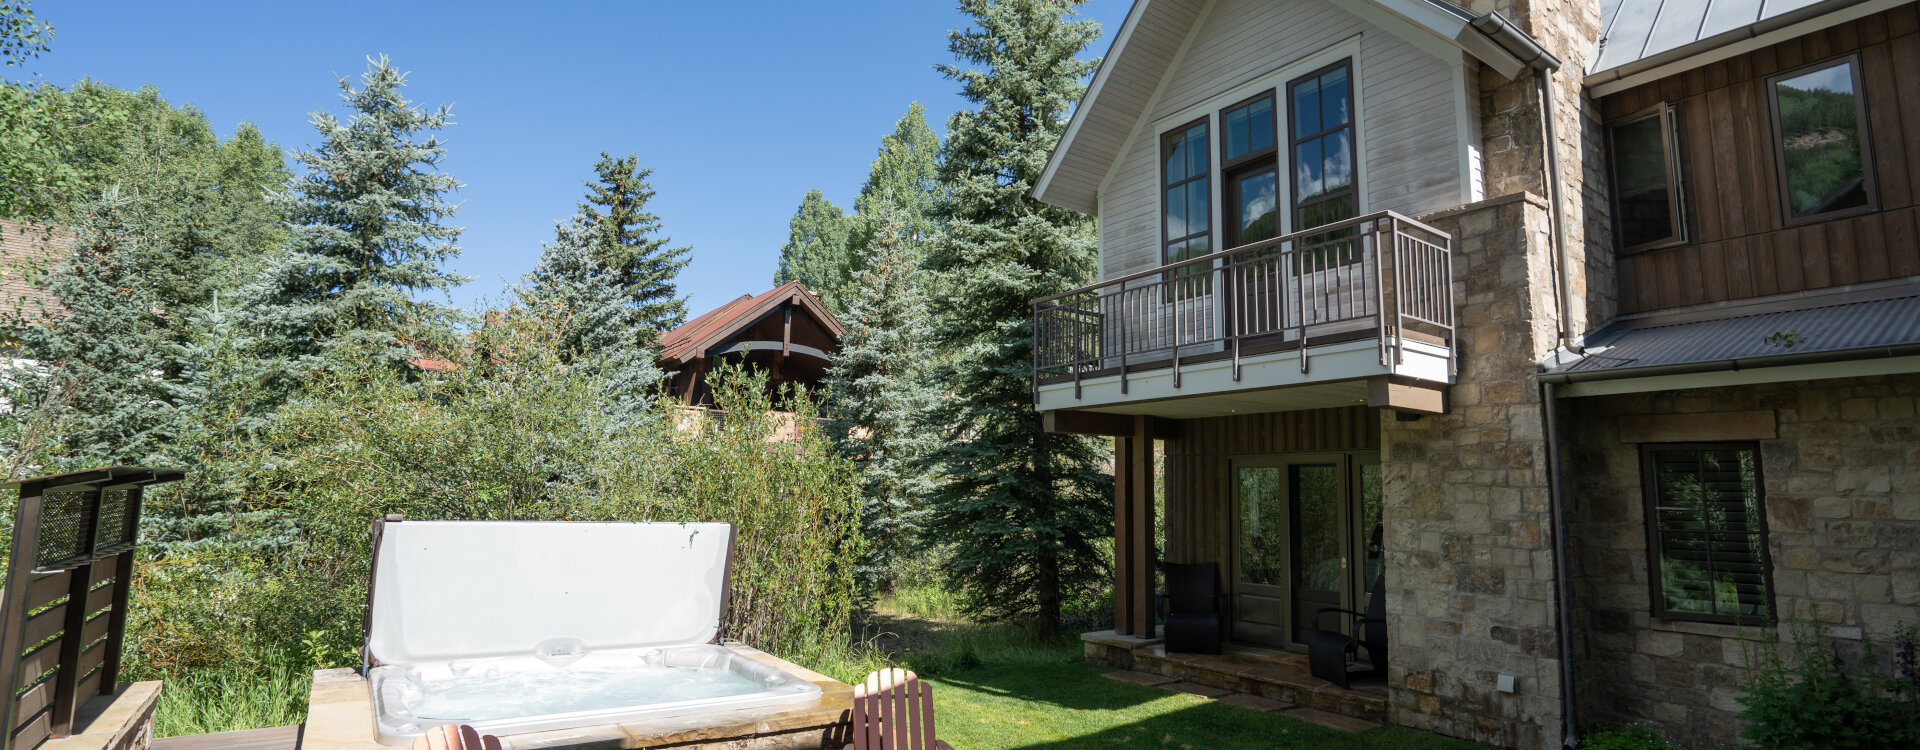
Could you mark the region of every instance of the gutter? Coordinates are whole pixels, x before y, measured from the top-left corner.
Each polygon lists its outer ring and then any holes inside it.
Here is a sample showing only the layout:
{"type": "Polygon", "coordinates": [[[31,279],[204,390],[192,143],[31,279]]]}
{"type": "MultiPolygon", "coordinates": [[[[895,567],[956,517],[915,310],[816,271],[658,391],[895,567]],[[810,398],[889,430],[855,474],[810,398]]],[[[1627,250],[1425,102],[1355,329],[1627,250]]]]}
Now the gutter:
{"type": "Polygon", "coordinates": [[[1718,372],[1733,372],[1771,367],[1889,358],[1920,355],[1920,342],[1905,343],[1862,348],[1831,350],[1798,354],[1737,358],[1641,367],[1628,367],[1575,372],[1545,373],[1535,376],[1541,383],[1555,385],[1619,379],[1718,372]]]}

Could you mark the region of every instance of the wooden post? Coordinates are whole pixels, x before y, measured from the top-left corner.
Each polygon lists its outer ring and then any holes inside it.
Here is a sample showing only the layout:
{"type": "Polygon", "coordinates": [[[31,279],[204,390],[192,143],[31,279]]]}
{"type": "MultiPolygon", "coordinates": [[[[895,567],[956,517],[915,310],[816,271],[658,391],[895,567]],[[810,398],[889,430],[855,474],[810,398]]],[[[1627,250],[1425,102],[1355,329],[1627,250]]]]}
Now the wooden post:
{"type": "Polygon", "coordinates": [[[1133,590],[1130,599],[1134,606],[1133,620],[1131,630],[1137,637],[1150,638],[1155,636],[1155,627],[1153,546],[1154,506],[1153,439],[1148,416],[1135,416],[1134,434],[1127,440],[1129,453],[1128,468],[1130,476],[1127,485],[1132,497],[1127,506],[1132,518],[1127,526],[1130,533],[1128,562],[1130,567],[1129,579],[1133,590]]]}
{"type": "MultiPolygon", "coordinates": [[[[110,614],[108,635],[105,643],[106,653],[100,669],[101,679],[99,683],[101,695],[118,692],[120,672],[128,611],[130,604],[131,581],[134,572],[137,548],[130,546],[116,556],[113,602],[110,614]]],[[[127,489],[128,523],[136,524],[141,515],[143,494],[143,486],[136,485],[127,489]]],[[[128,530],[129,538],[137,544],[137,524],[128,530]]]]}
{"type": "MultiPolygon", "coordinates": [[[[81,676],[79,666],[84,644],[83,631],[89,614],[87,606],[93,580],[94,557],[97,549],[100,507],[105,490],[93,487],[91,500],[85,502],[84,553],[89,562],[72,569],[58,659],[59,668],[53,680],[53,702],[50,720],[52,736],[61,737],[71,735],[72,723],[78,707],[88,696],[76,695],[81,676]]],[[[117,580],[114,585],[125,587],[117,580]]]]}
{"type": "Polygon", "coordinates": [[[1115,505],[1114,526],[1114,627],[1117,634],[1133,634],[1132,569],[1131,558],[1132,550],[1130,525],[1134,519],[1129,507],[1132,495],[1129,484],[1133,477],[1129,437],[1115,437],[1114,442],[1115,447],[1114,466],[1115,505]]]}
{"type": "Polygon", "coordinates": [[[36,565],[42,486],[38,484],[23,484],[16,512],[11,556],[5,588],[0,591],[0,611],[5,622],[0,622],[0,679],[7,688],[0,697],[5,706],[0,709],[0,750],[10,750],[13,746],[13,732],[21,718],[18,714],[19,703],[12,692],[19,687],[19,669],[24,646],[24,630],[32,571],[36,565]]]}

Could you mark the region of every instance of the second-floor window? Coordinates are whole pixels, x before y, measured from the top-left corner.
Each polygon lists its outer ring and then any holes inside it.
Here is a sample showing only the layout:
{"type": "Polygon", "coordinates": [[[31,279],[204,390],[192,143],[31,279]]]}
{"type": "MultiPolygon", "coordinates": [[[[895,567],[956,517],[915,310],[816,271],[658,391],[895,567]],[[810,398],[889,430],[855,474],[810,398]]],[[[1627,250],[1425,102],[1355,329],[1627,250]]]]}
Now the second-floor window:
{"type": "Polygon", "coordinates": [[[1679,155],[1676,134],[1677,110],[1664,104],[1608,127],[1609,148],[1612,165],[1615,227],[1620,251],[1631,252],[1681,242],[1685,239],[1679,155]]]}
{"type": "Polygon", "coordinates": [[[1775,143],[1786,220],[1789,224],[1841,214],[1872,210],[1876,202],[1862,99],[1857,56],[1822,63],[1768,79],[1773,112],[1775,143]]]}
{"type": "MultiPolygon", "coordinates": [[[[1209,254],[1210,206],[1208,123],[1203,120],[1165,134],[1162,140],[1163,177],[1163,265],[1209,254]]],[[[1207,292],[1212,275],[1203,263],[1168,274],[1168,296],[1186,297],[1207,292]]]]}
{"type": "MultiPolygon", "coordinates": [[[[1343,61],[1289,83],[1290,135],[1293,181],[1294,227],[1305,230],[1355,217],[1359,208],[1354,170],[1355,160],[1350,62],[1343,61]]],[[[1358,258],[1348,230],[1309,239],[1308,244],[1318,244],[1312,256],[1323,262],[1349,262],[1358,258]]]]}
{"type": "Polygon", "coordinates": [[[1234,247],[1276,237],[1279,233],[1279,217],[1274,108],[1274,95],[1268,92],[1221,112],[1223,137],[1221,160],[1223,176],[1226,246],[1234,247]]]}

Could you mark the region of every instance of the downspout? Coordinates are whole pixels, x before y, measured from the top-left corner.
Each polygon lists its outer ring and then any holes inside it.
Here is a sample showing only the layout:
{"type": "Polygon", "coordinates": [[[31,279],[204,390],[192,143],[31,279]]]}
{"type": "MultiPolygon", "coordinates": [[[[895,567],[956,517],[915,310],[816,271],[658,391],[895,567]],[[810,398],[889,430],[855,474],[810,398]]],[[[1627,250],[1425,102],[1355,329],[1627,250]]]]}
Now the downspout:
{"type": "MultiPolygon", "coordinates": [[[[1472,25],[1533,70],[1542,107],[1545,142],[1542,155],[1546,162],[1546,188],[1552,209],[1557,329],[1559,348],[1578,354],[1583,350],[1574,344],[1570,322],[1571,292],[1565,225],[1565,213],[1556,136],[1553,75],[1562,63],[1530,36],[1495,11],[1473,18],[1472,25]]],[[[1547,459],[1549,463],[1549,498],[1552,512],[1560,676],[1560,699],[1562,710],[1564,743],[1567,748],[1577,747],[1579,738],[1576,717],[1571,619],[1572,603],[1567,542],[1565,501],[1554,385],[1542,382],[1547,459]]]]}
{"type": "Polygon", "coordinates": [[[1556,384],[1544,381],[1541,385],[1546,444],[1545,451],[1549,466],[1549,497],[1553,515],[1553,540],[1555,559],[1555,591],[1559,614],[1557,621],[1564,742],[1565,748],[1577,748],[1580,740],[1576,714],[1571,616],[1573,611],[1563,463],[1561,456],[1561,441],[1557,415],[1556,384]]]}

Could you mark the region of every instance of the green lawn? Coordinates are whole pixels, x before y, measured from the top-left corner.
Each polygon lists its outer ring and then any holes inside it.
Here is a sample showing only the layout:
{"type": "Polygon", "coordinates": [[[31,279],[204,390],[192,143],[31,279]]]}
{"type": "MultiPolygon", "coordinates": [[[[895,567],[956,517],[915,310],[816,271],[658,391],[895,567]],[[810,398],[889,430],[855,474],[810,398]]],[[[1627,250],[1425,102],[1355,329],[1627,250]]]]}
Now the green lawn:
{"type": "Polygon", "coordinates": [[[1186,694],[1118,682],[1100,676],[1109,669],[1080,662],[1076,657],[1055,662],[984,667],[927,677],[935,686],[936,726],[940,736],[958,750],[1049,749],[1130,747],[1206,750],[1217,748],[1307,748],[1331,750],[1481,750],[1486,746],[1400,728],[1384,728],[1349,734],[1292,719],[1280,713],[1261,713],[1186,694]]]}

